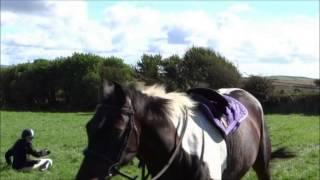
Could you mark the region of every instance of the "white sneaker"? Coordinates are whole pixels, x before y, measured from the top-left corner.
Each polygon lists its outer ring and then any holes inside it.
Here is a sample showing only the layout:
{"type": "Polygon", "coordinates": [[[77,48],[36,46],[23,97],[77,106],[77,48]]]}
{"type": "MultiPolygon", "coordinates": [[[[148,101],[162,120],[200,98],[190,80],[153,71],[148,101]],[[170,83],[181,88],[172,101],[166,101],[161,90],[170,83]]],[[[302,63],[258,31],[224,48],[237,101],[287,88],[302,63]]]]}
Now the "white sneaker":
{"type": "Polygon", "coordinates": [[[47,161],[42,165],[41,165],[39,169],[40,171],[44,171],[48,169],[49,167],[49,161],[47,161]]]}

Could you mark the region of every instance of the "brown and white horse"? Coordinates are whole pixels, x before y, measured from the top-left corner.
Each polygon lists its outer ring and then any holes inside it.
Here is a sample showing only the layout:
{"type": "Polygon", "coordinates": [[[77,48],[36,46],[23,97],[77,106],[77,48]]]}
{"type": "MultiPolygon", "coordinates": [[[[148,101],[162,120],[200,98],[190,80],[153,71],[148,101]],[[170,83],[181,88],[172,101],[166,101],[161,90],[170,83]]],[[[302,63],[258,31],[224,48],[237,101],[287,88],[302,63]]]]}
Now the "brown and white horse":
{"type": "Polygon", "coordinates": [[[155,86],[139,90],[133,87],[124,87],[114,82],[105,84],[103,101],[98,106],[93,117],[87,124],[88,145],[85,151],[85,157],[76,177],[77,180],[98,179],[110,178],[118,172],[117,168],[126,164],[136,156],[139,160],[144,162],[153,179],[170,180],[199,180],[222,179],[240,179],[252,166],[260,179],[270,179],[269,162],[273,157],[286,158],[293,156],[282,149],[271,153],[271,145],[264,119],[262,106],[257,99],[247,92],[241,89],[220,89],[220,93],[233,97],[242,103],[248,109],[248,115],[235,132],[225,137],[218,130],[215,126],[210,123],[201,111],[197,107],[197,103],[185,94],[176,92],[166,93],[163,87],[155,86]]]}

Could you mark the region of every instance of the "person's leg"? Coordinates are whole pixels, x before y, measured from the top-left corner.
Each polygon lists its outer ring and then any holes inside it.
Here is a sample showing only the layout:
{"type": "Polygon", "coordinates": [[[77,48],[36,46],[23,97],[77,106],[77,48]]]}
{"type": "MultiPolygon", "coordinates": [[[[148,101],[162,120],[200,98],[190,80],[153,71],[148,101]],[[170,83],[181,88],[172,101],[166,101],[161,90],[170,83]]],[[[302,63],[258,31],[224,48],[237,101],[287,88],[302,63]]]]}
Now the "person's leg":
{"type": "Polygon", "coordinates": [[[23,168],[16,169],[16,170],[21,171],[30,171],[35,168],[34,167],[34,166],[39,163],[40,163],[40,160],[30,160],[32,161],[28,161],[24,164],[23,168]]]}
{"type": "Polygon", "coordinates": [[[33,169],[39,169],[40,171],[44,171],[48,169],[48,168],[52,166],[52,162],[53,163],[51,159],[39,159],[39,162],[33,166],[33,169]]]}
{"type": "Polygon", "coordinates": [[[20,171],[24,171],[25,172],[30,171],[34,168],[32,167],[23,167],[25,168],[17,169],[15,170],[20,171]]]}

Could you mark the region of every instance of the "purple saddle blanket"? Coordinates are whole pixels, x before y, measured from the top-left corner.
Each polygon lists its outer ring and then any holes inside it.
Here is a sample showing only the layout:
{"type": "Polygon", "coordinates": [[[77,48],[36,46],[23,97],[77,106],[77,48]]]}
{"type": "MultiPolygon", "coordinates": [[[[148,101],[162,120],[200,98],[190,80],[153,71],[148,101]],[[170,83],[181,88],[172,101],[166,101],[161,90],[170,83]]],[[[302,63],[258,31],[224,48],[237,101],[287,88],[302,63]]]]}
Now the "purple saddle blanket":
{"type": "Polygon", "coordinates": [[[224,135],[227,135],[236,131],[242,121],[246,118],[248,114],[248,110],[246,108],[242,103],[235,99],[229,96],[225,95],[222,96],[227,100],[228,104],[225,108],[225,112],[221,113],[222,112],[217,112],[218,110],[214,106],[214,104],[211,104],[211,107],[208,106],[208,102],[199,102],[201,110],[206,114],[210,121],[224,133],[224,135]],[[218,118],[217,114],[220,114],[218,118]]]}

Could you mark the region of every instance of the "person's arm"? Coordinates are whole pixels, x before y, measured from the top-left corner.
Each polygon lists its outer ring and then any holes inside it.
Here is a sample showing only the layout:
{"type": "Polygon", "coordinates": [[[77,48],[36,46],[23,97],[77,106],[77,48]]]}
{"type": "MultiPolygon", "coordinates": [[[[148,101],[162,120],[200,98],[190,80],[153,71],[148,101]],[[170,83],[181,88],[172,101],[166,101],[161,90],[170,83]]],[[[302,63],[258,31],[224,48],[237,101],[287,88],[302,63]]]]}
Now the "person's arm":
{"type": "Polygon", "coordinates": [[[9,165],[13,164],[12,163],[11,157],[13,156],[13,150],[11,147],[5,154],[6,163],[9,165]]]}
{"type": "Polygon", "coordinates": [[[50,152],[51,151],[45,150],[38,151],[34,149],[33,148],[31,143],[28,143],[27,146],[27,153],[32,155],[36,157],[40,157],[48,155],[50,152]]]}

